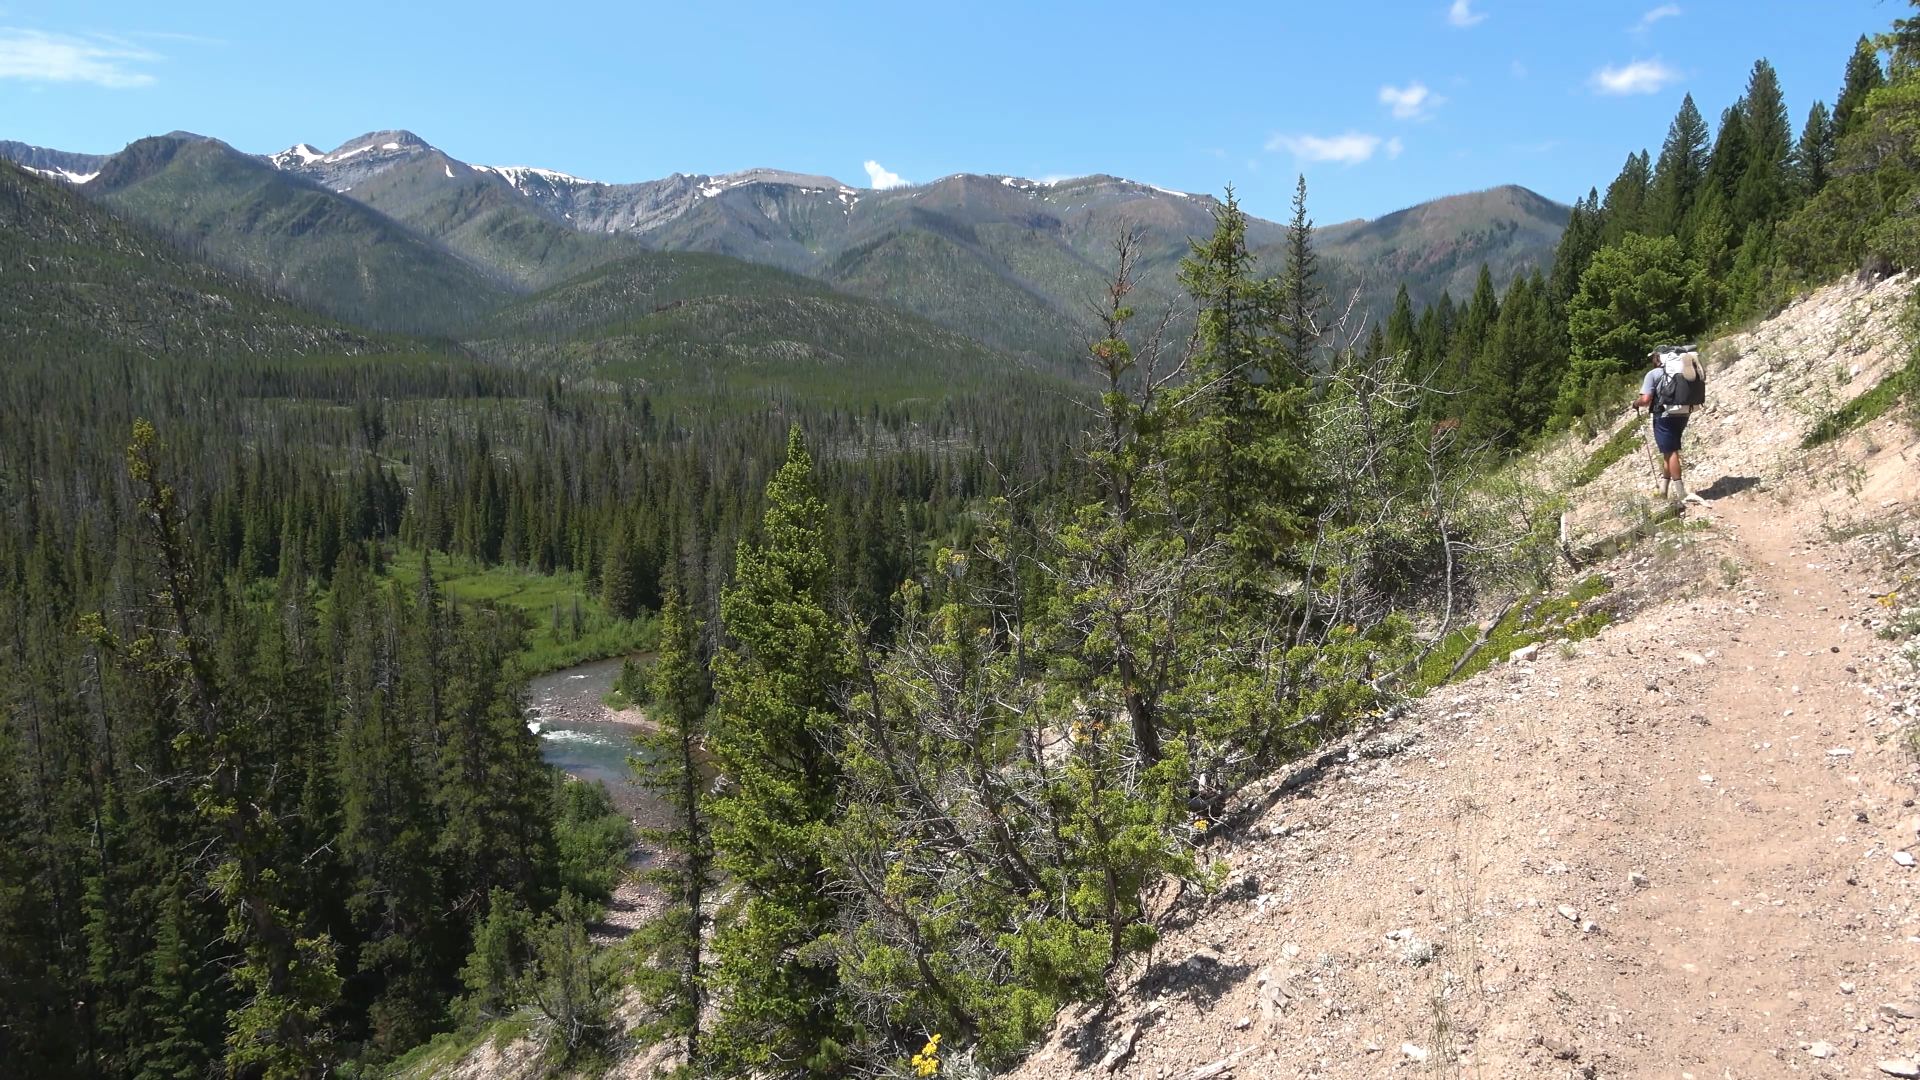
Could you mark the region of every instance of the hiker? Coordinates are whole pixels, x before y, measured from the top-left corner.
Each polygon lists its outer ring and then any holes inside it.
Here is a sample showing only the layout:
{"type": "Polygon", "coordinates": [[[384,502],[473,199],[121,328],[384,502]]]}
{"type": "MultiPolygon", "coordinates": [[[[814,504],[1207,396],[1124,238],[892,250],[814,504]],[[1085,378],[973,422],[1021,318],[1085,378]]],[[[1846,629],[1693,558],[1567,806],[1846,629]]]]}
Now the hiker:
{"type": "Polygon", "coordinates": [[[1663,460],[1661,496],[1675,500],[1699,499],[1686,493],[1682,477],[1681,448],[1683,432],[1694,408],[1704,400],[1704,378],[1693,345],[1663,347],[1650,354],[1648,371],[1644,377],[1634,409],[1647,408],[1651,414],[1655,445],[1663,460]]]}

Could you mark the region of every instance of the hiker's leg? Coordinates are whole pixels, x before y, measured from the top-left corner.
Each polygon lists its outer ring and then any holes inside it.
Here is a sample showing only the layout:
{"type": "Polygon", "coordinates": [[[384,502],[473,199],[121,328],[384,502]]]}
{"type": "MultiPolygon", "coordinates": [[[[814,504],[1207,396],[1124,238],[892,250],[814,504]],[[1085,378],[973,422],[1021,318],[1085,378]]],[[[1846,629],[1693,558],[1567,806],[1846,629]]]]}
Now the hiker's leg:
{"type": "Polygon", "coordinates": [[[1681,455],[1677,451],[1665,455],[1666,475],[1669,479],[1677,481],[1681,479],[1682,475],[1681,455]]]}

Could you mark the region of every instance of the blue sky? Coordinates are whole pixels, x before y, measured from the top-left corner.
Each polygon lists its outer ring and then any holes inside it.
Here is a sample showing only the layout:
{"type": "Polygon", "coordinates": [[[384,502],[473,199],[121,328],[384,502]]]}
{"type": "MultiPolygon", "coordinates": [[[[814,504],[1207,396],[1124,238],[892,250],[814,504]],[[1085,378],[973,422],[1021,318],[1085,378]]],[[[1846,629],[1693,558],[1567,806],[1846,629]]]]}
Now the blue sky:
{"type": "Polygon", "coordinates": [[[1106,172],[1181,190],[1217,192],[1232,183],[1257,215],[1284,216],[1295,172],[1307,173],[1313,215],[1322,223],[1380,214],[1445,194],[1516,182],[1566,202],[1611,178],[1628,152],[1657,144],[1685,92],[1712,121],[1740,92],[1754,59],[1765,56],[1779,69],[1797,128],[1815,98],[1833,101],[1852,42],[1908,11],[1899,0],[1366,0],[1247,3],[726,3],[417,3],[344,0],[324,5],[0,0],[0,137],[71,150],[107,153],[138,137],[179,128],[216,136],[248,152],[273,152],[302,141],[327,149],[370,129],[408,128],[464,161],[543,166],[610,182],[768,166],[830,175],[861,186],[899,176],[917,182],[960,171],[1044,177],[1106,172]]]}

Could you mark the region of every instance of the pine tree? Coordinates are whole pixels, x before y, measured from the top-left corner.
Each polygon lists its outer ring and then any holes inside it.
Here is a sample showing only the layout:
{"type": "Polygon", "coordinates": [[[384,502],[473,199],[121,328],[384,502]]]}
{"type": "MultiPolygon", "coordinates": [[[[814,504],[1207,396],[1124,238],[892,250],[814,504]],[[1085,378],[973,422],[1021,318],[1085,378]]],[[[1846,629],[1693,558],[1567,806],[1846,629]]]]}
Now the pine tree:
{"type": "Polygon", "coordinates": [[[1653,175],[1649,221],[1650,230],[1657,235],[1682,235],[1701,185],[1705,178],[1708,156],[1708,129],[1690,94],[1688,93],[1670,126],[1653,175]]]}
{"type": "Polygon", "coordinates": [[[1708,191],[1718,196],[1722,208],[1743,232],[1746,222],[1736,220],[1739,189],[1744,172],[1750,160],[1745,98],[1723,110],[1712,150],[1709,155],[1706,180],[1693,212],[1697,218],[1708,199],[1708,191]]]}
{"type": "Polygon", "coordinates": [[[1545,279],[1537,273],[1530,279],[1517,272],[1501,303],[1498,318],[1485,347],[1478,354],[1462,428],[1470,444],[1490,443],[1504,450],[1513,450],[1544,427],[1553,409],[1565,361],[1563,334],[1547,299],[1545,279]]]}
{"type": "Polygon", "coordinates": [[[1452,341],[1446,366],[1432,388],[1456,396],[1444,407],[1449,417],[1458,418],[1466,410],[1473,385],[1473,372],[1490,340],[1500,312],[1500,303],[1489,267],[1483,263],[1476,281],[1475,291],[1460,321],[1452,341]]]}
{"type": "Polygon", "coordinates": [[[1180,469],[1180,497],[1193,502],[1200,516],[1220,523],[1230,544],[1252,560],[1268,560],[1298,531],[1307,478],[1302,454],[1306,369],[1293,366],[1317,337],[1314,274],[1301,187],[1291,236],[1301,245],[1290,254],[1289,277],[1279,284],[1256,277],[1256,260],[1246,243],[1247,219],[1230,189],[1217,215],[1215,229],[1205,240],[1190,241],[1191,255],[1182,261],[1179,278],[1197,308],[1189,382],[1169,399],[1168,451],[1180,469]]]}
{"type": "Polygon", "coordinates": [[[1387,321],[1386,337],[1386,349],[1390,354],[1409,358],[1417,346],[1418,327],[1406,285],[1402,282],[1396,295],[1395,302],[1387,321]]]}
{"type": "Polygon", "coordinates": [[[668,860],[648,874],[665,899],[667,907],[640,929],[638,937],[648,962],[635,978],[655,1017],[643,1034],[649,1039],[681,1039],[683,1064],[691,1075],[698,1075],[702,1062],[701,1013],[705,1003],[706,960],[703,947],[710,892],[716,884],[713,873],[714,852],[702,779],[702,759],[709,693],[705,669],[697,657],[699,630],[675,589],[669,591],[660,609],[659,652],[653,672],[655,731],[638,737],[639,753],[630,760],[637,779],[671,809],[671,827],[645,831],[644,835],[668,860]]]}
{"type": "Polygon", "coordinates": [[[1745,158],[1735,190],[1735,216],[1742,225],[1769,226],[1793,208],[1790,163],[1794,145],[1789,117],[1776,72],[1767,60],[1756,61],[1749,79],[1741,110],[1745,127],[1745,158]]]}
{"type": "Polygon", "coordinates": [[[1576,200],[1567,225],[1557,246],[1550,278],[1551,299],[1556,308],[1563,308],[1578,290],[1580,278],[1593,256],[1600,249],[1600,210],[1597,190],[1591,189],[1585,198],[1576,200]]]}
{"type": "Polygon", "coordinates": [[[631,619],[639,614],[641,607],[641,574],[638,555],[626,529],[616,529],[616,534],[609,546],[602,577],[602,594],[606,612],[614,618],[631,619]]]}
{"type": "Polygon", "coordinates": [[[833,695],[849,673],[841,630],[828,613],[827,508],[815,488],[812,463],[797,425],[789,433],[787,460],[768,485],[760,542],[739,545],[734,584],[723,592],[721,610],[732,646],[717,653],[713,666],[718,711],[712,749],[731,787],[712,802],[718,867],[737,884],[739,895],[713,942],[717,963],[713,984],[721,1021],[708,1045],[725,1070],[788,1076],[834,1074],[849,1035],[832,1002],[837,976],[832,960],[812,954],[808,947],[832,931],[835,906],[825,874],[821,842],[833,816],[838,775],[830,745],[841,717],[833,695]]]}
{"type": "Polygon", "coordinates": [[[1654,207],[1650,205],[1653,175],[1649,156],[1645,150],[1629,155],[1619,174],[1609,186],[1601,206],[1601,223],[1600,236],[1602,244],[1611,244],[1628,234],[1647,235],[1650,231],[1654,207]]]}
{"type": "Polygon", "coordinates": [[[1864,106],[1869,95],[1886,84],[1886,77],[1877,50],[1868,37],[1862,34],[1848,62],[1842,88],[1835,105],[1832,118],[1833,136],[1836,142],[1860,129],[1865,119],[1864,106]]]}
{"type": "Polygon", "coordinates": [[[1315,368],[1313,350],[1323,334],[1320,322],[1325,302],[1324,291],[1318,279],[1317,257],[1312,244],[1313,223],[1307,212],[1305,179],[1302,173],[1298,178],[1286,238],[1286,263],[1281,286],[1288,357],[1295,372],[1308,376],[1315,368]]]}
{"type": "Polygon", "coordinates": [[[1810,110],[1794,154],[1795,182],[1798,196],[1803,199],[1816,195],[1827,185],[1835,152],[1834,129],[1824,102],[1816,102],[1810,110]]]}

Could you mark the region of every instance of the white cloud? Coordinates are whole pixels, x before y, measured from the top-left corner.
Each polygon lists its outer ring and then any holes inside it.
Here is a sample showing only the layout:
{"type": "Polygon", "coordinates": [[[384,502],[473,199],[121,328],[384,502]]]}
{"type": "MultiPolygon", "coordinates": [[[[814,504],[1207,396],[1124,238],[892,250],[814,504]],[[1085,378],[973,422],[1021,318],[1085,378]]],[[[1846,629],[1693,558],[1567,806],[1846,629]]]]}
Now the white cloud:
{"type": "Polygon", "coordinates": [[[1378,101],[1391,107],[1392,115],[1398,119],[1424,120],[1431,116],[1434,109],[1446,102],[1445,98],[1434,93],[1416,80],[1403,89],[1388,85],[1381,88],[1378,95],[1378,101]]]}
{"type": "Polygon", "coordinates": [[[1457,27],[1470,27],[1477,24],[1487,18],[1486,13],[1477,13],[1471,10],[1471,0],[1453,0],[1448,13],[1448,19],[1451,24],[1457,27]]]}
{"type": "Polygon", "coordinates": [[[1683,13],[1680,5],[1669,3],[1655,8],[1644,14],[1637,24],[1629,29],[1629,33],[1644,36],[1651,27],[1660,20],[1679,16],[1683,13]]]}
{"type": "Polygon", "coordinates": [[[1397,158],[1404,147],[1398,137],[1383,141],[1378,135],[1351,132],[1331,137],[1321,137],[1309,135],[1275,135],[1265,146],[1270,151],[1287,150],[1299,158],[1309,161],[1336,162],[1347,165],[1359,164],[1371,159],[1376,152],[1383,150],[1389,158],[1397,158]]]}
{"type": "Polygon", "coordinates": [[[130,63],[158,60],[158,55],[108,38],[91,40],[18,28],[0,28],[0,77],[39,82],[84,82],[110,88],[136,87],[153,83],[152,75],[128,69],[130,63]]]}
{"type": "Polygon", "coordinates": [[[1622,67],[1606,66],[1595,72],[1589,82],[1598,93],[1610,95],[1652,94],[1670,84],[1680,81],[1683,76],[1680,71],[1657,59],[1645,61],[1635,61],[1622,67]]]}
{"type": "Polygon", "coordinates": [[[887,170],[876,161],[869,160],[864,163],[864,167],[870,179],[870,187],[877,189],[884,189],[910,185],[911,182],[904,179],[897,174],[887,170]]]}

